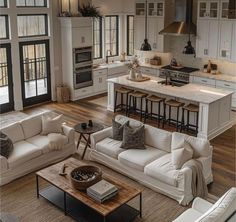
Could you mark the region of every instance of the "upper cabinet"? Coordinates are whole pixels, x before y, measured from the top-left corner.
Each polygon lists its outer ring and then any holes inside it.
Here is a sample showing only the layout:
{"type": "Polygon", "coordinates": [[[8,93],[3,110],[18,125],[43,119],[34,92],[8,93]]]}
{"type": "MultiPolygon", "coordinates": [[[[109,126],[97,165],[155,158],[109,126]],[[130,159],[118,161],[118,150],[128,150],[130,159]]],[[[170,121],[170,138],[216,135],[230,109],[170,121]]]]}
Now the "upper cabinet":
{"type": "Polygon", "coordinates": [[[208,0],[202,1],[202,0],[198,2],[198,18],[201,19],[218,19],[219,15],[219,1],[208,0]]]}
{"type": "MultiPolygon", "coordinates": [[[[158,0],[149,0],[147,4],[147,13],[148,17],[164,17],[164,1],[158,0]]],[[[138,16],[145,16],[146,14],[146,1],[142,0],[137,0],[135,3],[135,15],[138,16]]]]}
{"type": "Polygon", "coordinates": [[[236,19],[228,19],[229,10],[228,9],[229,4],[229,0],[198,0],[198,10],[197,33],[197,38],[196,45],[197,45],[196,49],[197,57],[204,58],[213,58],[230,61],[231,62],[236,62],[236,42],[235,44],[236,36],[236,19]]]}
{"type": "Polygon", "coordinates": [[[135,6],[135,15],[138,16],[145,16],[146,14],[146,2],[144,1],[136,1],[135,6]]]}

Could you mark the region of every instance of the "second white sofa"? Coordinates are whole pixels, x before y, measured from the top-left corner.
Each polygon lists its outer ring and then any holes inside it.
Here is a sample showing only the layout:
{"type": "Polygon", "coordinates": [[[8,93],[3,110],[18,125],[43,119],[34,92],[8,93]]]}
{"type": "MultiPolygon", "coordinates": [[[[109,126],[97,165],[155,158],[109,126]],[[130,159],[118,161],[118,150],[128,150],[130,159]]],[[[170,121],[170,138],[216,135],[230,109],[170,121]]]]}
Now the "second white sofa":
{"type": "MultiPolygon", "coordinates": [[[[187,140],[194,150],[194,158],[202,162],[203,168],[203,172],[206,182],[209,183],[213,181],[211,166],[212,162],[212,148],[207,140],[202,139],[175,132],[173,133],[147,125],[145,125],[145,142],[146,150],[132,149],[127,150],[120,148],[121,142],[111,139],[112,131],[111,127],[107,128],[102,131],[96,133],[91,136],[91,148],[90,159],[103,164],[121,173],[126,175],[135,180],[156,191],[164,194],[176,200],[183,205],[187,205],[193,198],[191,186],[192,174],[191,169],[186,167],[179,170],[175,170],[171,162],[171,151],[174,146],[182,141],[187,140]]],[[[123,116],[120,115],[116,116],[116,121],[123,123],[130,119],[130,126],[138,126],[143,123],[123,116]]]]}

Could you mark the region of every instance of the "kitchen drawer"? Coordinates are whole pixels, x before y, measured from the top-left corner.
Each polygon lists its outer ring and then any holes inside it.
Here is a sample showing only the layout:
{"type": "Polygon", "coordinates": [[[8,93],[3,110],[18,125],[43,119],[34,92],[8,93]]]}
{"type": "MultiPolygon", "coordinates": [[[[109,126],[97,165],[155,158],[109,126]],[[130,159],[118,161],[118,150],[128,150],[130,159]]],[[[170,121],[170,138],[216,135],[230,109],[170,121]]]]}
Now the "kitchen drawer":
{"type": "Polygon", "coordinates": [[[95,87],[91,86],[88,86],[90,87],[87,87],[75,90],[74,93],[75,93],[75,97],[78,98],[83,97],[89,95],[93,93],[93,88],[95,87]]]}
{"type": "Polygon", "coordinates": [[[108,75],[114,75],[118,73],[123,73],[127,75],[128,73],[128,67],[126,65],[122,65],[120,66],[119,66],[108,68],[108,75]]]}
{"type": "Polygon", "coordinates": [[[197,83],[201,84],[208,85],[215,87],[216,85],[216,80],[212,79],[204,78],[200,77],[196,77],[195,75],[194,80],[194,82],[197,83]]]}
{"type": "Polygon", "coordinates": [[[216,83],[216,87],[219,88],[223,88],[236,91],[236,83],[235,83],[224,81],[217,80],[216,83]]]}
{"type": "Polygon", "coordinates": [[[107,75],[107,69],[100,69],[96,70],[93,70],[93,74],[94,78],[96,76],[104,75],[107,75]]]}
{"type": "Polygon", "coordinates": [[[143,74],[147,74],[155,76],[157,76],[157,70],[152,68],[142,67],[140,68],[142,69],[140,69],[143,74]]]}

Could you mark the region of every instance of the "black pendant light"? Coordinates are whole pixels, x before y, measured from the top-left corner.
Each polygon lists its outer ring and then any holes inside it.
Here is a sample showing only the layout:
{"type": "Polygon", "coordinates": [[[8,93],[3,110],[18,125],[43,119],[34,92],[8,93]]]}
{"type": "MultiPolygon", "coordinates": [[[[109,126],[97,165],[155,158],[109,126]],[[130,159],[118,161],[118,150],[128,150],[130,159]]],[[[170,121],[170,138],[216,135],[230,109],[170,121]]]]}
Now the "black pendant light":
{"type": "MultiPolygon", "coordinates": [[[[191,54],[195,55],[195,50],[193,46],[192,47],[191,38],[191,32],[190,28],[191,18],[192,15],[190,10],[187,12],[188,16],[187,14],[188,24],[188,34],[189,38],[186,46],[184,47],[183,54],[186,54],[191,55],[191,54]]],[[[187,4],[190,4],[188,8],[192,10],[192,0],[187,0],[187,4]]]]}
{"type": "Polygon", "coordinates": [[[141,49],[139,50],[146,51],[151,51],[152,49],[151,50],[151,46],[148,42],[147,35],[147,13],[148,13],[147,9],[148,5],[147,4],[147,0],[146,1],[146,6],[145,21],[145,37],[144,42],[141,46],[141,49]]]}

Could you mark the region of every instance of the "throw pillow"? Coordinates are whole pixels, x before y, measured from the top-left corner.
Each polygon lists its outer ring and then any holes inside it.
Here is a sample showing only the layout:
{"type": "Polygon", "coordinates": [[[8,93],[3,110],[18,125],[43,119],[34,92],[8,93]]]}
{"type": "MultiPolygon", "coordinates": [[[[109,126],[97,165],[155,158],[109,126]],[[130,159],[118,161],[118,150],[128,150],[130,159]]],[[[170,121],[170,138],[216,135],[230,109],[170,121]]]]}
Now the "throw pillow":
{"type": "Polygon", "coordinates": [[[123,134],[123,140],[121,146],[121,148],[128,149],[145,149],[144,139],[145,137],[145,129],[144,125],[139,127],[133,128],[132,128],[129,126],[125,125],[124,127],[123,134]]]}
{"type": "Polygon", "coordinates": [[[129,125],[129,121],[128,121],[123,124],[122,124],[118,122],[113,119],[112,122],[112,130],[113,134],[112,135],[112,139],[120,141],[122,141],[123,137],[123,132],[124,126],[128,126],[129,125]]]}
{"type": "Polygon", "coordinates": [[[7,158],[8,159],[13,150],[13,143],[11,139],[6,135],[0,131],[0,155],[1,155],[7,158]]]}
{"type": "Polygon", "coordinates": [[[63,115],[60,115],[53,118],[47,115],[42,115],[42,130],[41,134],[44,135],[48,135],[50,133],[62,133],[62,119],[63,115]]]}
{"type": "Polygon", "coordinates": [[[180,169],[184,163],[191,159],[192,159],[193,155],[193,150],[191,146],[188,142],[184,141],[184,143],[174,150],[172,150],[171,158],[172,162],[173,165],[175,169],[180,169]]]}

